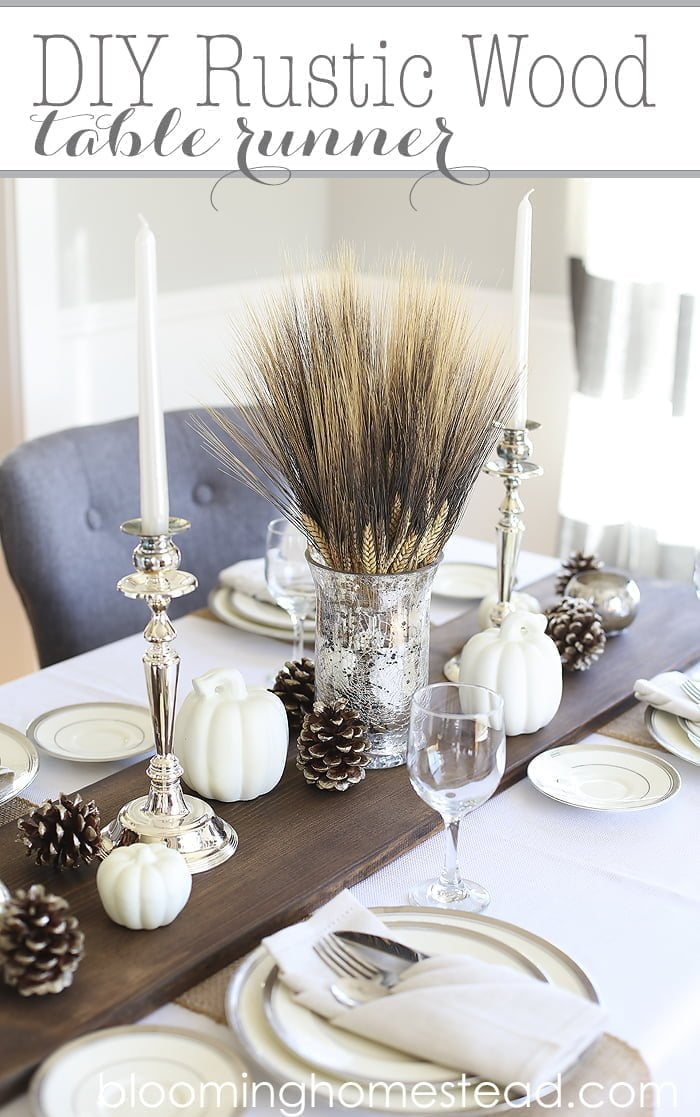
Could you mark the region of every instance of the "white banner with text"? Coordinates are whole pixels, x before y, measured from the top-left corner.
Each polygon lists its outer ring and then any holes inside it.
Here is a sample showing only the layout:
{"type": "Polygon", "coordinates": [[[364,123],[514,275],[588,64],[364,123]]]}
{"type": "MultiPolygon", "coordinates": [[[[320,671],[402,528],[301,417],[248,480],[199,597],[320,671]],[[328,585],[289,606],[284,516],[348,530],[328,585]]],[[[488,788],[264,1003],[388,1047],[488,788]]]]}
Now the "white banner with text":
{"type": "Polygon", "coordinates": [[[423,7],[263,8],[61,7],[0,9],[0,70],[4,104],[0,171],[21,172],[239,173],[254,179],[283,181],[293,173],[432,173],[472,183],[499,171],[700,171],[695,124],[697,113],[697,44],[700,39],[700,11],[696,8],[455,8],[423,7]]]}

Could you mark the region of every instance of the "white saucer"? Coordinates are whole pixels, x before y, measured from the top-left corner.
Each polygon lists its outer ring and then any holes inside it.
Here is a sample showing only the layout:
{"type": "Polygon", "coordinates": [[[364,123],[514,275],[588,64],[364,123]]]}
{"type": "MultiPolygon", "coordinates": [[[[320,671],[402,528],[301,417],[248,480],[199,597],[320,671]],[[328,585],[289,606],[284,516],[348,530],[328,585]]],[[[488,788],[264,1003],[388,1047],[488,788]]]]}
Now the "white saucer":
{"type": "Polygon", "coordinates": [[[648,706],[645,712],[645,723],[650,734],[656,742],[671,753],[693,765],[700,766],[700,748],[693,744],[676,715],[648,706]]]}
{"type": "Polygon", "coordinates": [[[460,562],[443,562],[438,568],[434,579],[432,591],[433,595],[460,600],[480,599],[496,591],[496,573],[495,568],[481,564],[460,562]]]}
{"type": "Polygon", "coordinates": [[[680,776],[673,766],[652,752],[621,744],[580,744],[559,746],[541,754],[530,762],[527,772],[528,777],[535,788],[545,795],[567,805],[598,811],[632,811],[650,808],[664,802],[677,793],[681,785],[680,776]]]}
{"type": "Polygon", "coordinates": [[[7,802],[29,785],[36,775],[39,767],[39,759],[36,749],[30,740],[23,734],[9,726],[0,724],[0,804],[7,802]]]}
{"type": "Polygon", "coordinates": [[[190,1117],[222,1117],[241,1113],[245,1107],[241,1103],[246,1083],[244,1068],[236,1056],[227,1046],[201,1034],[173,1028],[140,1026],[110,1028],[84,1036],[62,1047],[45,1061],[33,1078],[30,1091],[32,1111],[38,1117],[96,1117],[110,1113],[118,1117],[133,1117],[137,1114],[157,1113],[162,1117],[174,1117],[185,1112],[190,1117]],[[231,1103],[222,1107],[221,1098],[231,1103]],[[217,1105],[217,1086],[221,1096],[217,1105]]]}
{"type": "Polygon", "coordinates": [[[36,718],[27,728],[27,736],[45,752],[63,759],[79,762],[105,762],[138,757],[153,750],[153,730],[150,712],[144,707],[123,703],[106,703],[77,704],[49,711],[36,718]]]}
{"type": "MultiPolygon", "coordinates": [[[[234,607],[232,599],[233,595],[229,587],[220,587],[213,590],[208,597],[208,606],[211,612],[217,619],[234,628],[260,635],[271,637],[278,640],[291,641],[292,635],[291,621],[288,627],[283,628],[244,616],[234,607]]],[[[315,630],[314,620],[305,622],[305,630],[310,636],[315,630]]]]}

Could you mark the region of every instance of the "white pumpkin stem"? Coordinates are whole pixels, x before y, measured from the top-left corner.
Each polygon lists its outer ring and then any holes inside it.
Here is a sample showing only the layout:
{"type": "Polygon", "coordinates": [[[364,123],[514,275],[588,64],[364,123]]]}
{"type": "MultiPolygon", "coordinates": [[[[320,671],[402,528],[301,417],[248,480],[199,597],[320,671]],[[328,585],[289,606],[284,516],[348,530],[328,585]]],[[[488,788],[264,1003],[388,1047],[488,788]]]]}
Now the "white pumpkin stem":
{"type": "Polygon", "coordinates": [[[209,671],[193,680],[193,689],[201,696],[206,698],[219,694],[227,698],[238,700],[246,699],[248,693],[245,681],[240,671],[234,668],[222,668],[209,671]]]}
{"type": "Polygon", "coordinates": [[[505,617],[501,625],[501,638],[506,641],[519,640],[531,635],[544,633],[546,626],[546,619],[544,615],[527,612],[523,610],[516,610],[505,617]]]}

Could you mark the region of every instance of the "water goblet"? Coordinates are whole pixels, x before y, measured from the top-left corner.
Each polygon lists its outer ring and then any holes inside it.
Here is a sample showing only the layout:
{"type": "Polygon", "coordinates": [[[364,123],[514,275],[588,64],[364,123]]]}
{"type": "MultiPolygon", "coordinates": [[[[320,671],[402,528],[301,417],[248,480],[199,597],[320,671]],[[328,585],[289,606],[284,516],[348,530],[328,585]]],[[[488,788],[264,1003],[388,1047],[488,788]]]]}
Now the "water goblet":
{"type": "Polygon", "coordinates": [[[299,660],[304,657],[304,622],[313,609],[315,602],[315,587],[305,555],[308,543],[304,535],[285,519],[275,519],[268,524],[265,563],[265,572],[267,587],[275,602],[289,613],[294,631],[293,659],[299,660]]]}
{"type": "Polygon", "coordinates": [[[458,859],[458,836],[461,818],[488,800],[496,790],[505,769],[505,735],[503,701],[500,695],[483,687],[463,684],[439,683],[418,690],[412,700],[407,762],[408,773],[414,790],[431,807],[440,814],[445,825],[446,851],[444,867],[439,877],[417,884],[409,894],[413,904],[474,912],[482,911],[490,901],[489,893],[483,886],[462,877],[458,859]]]}

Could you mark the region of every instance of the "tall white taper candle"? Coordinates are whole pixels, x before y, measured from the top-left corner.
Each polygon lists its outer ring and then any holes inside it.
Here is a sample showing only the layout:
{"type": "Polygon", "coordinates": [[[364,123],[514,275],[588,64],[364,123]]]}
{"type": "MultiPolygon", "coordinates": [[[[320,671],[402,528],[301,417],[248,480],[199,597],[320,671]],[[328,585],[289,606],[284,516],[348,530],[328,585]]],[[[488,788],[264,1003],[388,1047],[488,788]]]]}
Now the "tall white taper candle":
{"type": "Polygon", "coordinates": [[[137,314],[139,406],[139,449],[141,517],[144,534],[162,534],[168,532],[169,502],[163,413],[160,398],[157,353],[157,281],[155,237],[144,218],[140,217],[141,226],[136,236],[135,249],[135,270],[137,314]]]}
{"type": "Polygon", "coordinates": [[[515,429],[525,429],[527,418],[527,396],[531,263],[532,207],[529,198],[534,191],[530,190],[522,199],[518,207],[515,246],[512,295],[513,299],[513,356],[521,378],[511,422],[515,429]]]}

